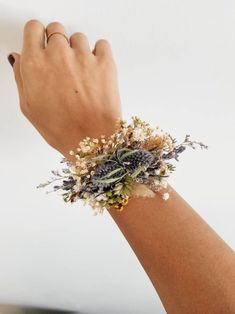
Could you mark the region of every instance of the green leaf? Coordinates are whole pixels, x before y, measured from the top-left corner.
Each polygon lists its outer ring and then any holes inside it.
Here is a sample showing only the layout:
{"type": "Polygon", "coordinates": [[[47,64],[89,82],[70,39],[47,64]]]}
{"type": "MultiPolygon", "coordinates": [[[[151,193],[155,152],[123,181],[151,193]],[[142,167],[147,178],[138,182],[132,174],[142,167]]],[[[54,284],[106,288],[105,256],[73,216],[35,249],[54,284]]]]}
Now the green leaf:
{"type": "Polygon", "coordinates": [[[109,173],[102,177],[102,179],[108,178],[115,174],[116,173],[121,171],[119,170],[123,170],[123,168],[119,168],[115,169],[109,173]]]}
{"type": "Polygon", "coordinates": [[[116,198],[116,201],[120,203],[122,200],[122,198],[120,196],[116,198]]]}
{"type": "Polygon", "coordinates": [[[176,167],[173,165],[168,163],[167,166],[168,170],[172,172],[173,170],[174,172],[176,167]]]}
{"type": "Polygon", "coordinates": [[[122,148],[118,150],[118,152],[127,151],[131,151],[131,149],[127,148],[122,148]]]}
{"type": "Polygon", "coordinates": [[[109,156],[111,155],[109,154],[101,154],[103,155],[99,155],[97,156],[92,158],[92,160],[96,160],[94,161],[98,160],[96,161],[101,160],[108,157],[109,156]]]}
{"type": "Polygon", "coordinates": [[[132,178],[134,178],[138,176],[141,171],[145,170],[145,167],[141,166],[137,168],[131,175],[132,178]]]}
{"type": "Polygon", "coordinates": [[[130,152],[130,150],[122,155],[120,158],[120,160],[122,160],[126,158],[126,157],[135,153],[139,151],[138,149],[134,149],[136,150],[131,150],[130,152]]]}
{"type": "Polygon", "coordinates": [[[94,179],[95,182],[102,183],[108,183],[106,184],[111,183],[112,183],[117,181],[121,179],[123,176],[121,176],[116,178],[104,179],[105,180],[101,179],[94,179]]]}
{"type": "Polygon", "coordinates": [[[105,194],[108,196],[112,196],[112,191],[109,191],[105,194]]]}

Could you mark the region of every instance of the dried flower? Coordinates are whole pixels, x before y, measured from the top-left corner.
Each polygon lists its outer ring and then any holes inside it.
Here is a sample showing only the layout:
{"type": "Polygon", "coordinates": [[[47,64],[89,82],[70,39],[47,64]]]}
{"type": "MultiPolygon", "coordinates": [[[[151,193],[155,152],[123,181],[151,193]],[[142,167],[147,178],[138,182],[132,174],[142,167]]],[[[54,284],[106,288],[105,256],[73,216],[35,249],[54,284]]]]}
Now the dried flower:
{"type": "MultiPolygon", "coordinates": [[[[76,149],[76,152],[70,150],[69,155],[75,155],[76,161],[74,165],[65,158],[62,159],[61,163],[66,163],[67,167],[62,169],[61,173],[56,170],[51,171],[54,177],[38,187],[45,187],[56,181],[61,181],[60,185],[56,184],[53,188],[53,191],[61,190],[63,198],[65,202],[74,202],[80,199],[91,206],[94,210],[94,214],[102,213],[104,209],[112,207],[122,211],[131,196],[138,196],[151,197],[161,190],[167,187],[167,183],[166,179],[171,172],[175,171],[175,166],[169,161],[174,160],[178,160],[180,154],[185,150],[187,146],[195,149],[197,145],[202,149],[209,148],[201,142],[191,141],[188,134],[182,143],[178,145],[175,139],[169,134],[159,130],[158,126],[155,131],[149,124],[136,117],[132,117],[132,123],[128,124],[123,120],[118,121],[116,132],[107,138],[102,134],[100,139],[87,137],[82,140],[76,149]]],[[[162,198],[166,201],[169,197],[169,193],[163,193],[162,198]]]]}
{"type": "Polygon", "coordinates": [[[126,177],[115,185],[113,190],[114,192],[114,194],[121,195],[125,197],[126,196],[130,196],[132,193],[134,180],[133,179],[131,176],[127,175],[126,177]]]}
{"type": "Polygon", "coordinates": [[[168,200],[169,198],[169,193],[165,192],[167,193],[163,193],[162,198],[164,200],[168,200]]]}

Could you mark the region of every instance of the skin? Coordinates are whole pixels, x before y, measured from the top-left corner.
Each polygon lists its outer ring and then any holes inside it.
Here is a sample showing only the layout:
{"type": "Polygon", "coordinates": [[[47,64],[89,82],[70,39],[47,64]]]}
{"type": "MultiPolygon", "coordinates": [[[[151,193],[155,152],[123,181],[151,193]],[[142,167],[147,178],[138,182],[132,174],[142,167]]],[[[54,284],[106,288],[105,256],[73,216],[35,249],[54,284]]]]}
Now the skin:
{"type": "MultiPolygon", "coordinates": [[[[18,88],[20,107],[23,113],[50,145],[72,161],[73,157],[69,155],[69,151],[75,148],[80,140],[85,136],[98,137],[102,134],[110,135],[115,129],[115,123],[121,116],[121,104],[118,87],[117,72],[110,45],[105,39],[97,41],[93,50],[90,49],[86,35],[77,32],[71,36],[68,43],[64,37],[58,34],[51,37],[49,43],[45,46],[45,33],[50,34],[56,31],[66,34],[64,26],[57,22],[50,23],[45,29],[42,23],[36,20],[30,20],[24,26],[23,45],[21,55],[15,52],[11,53],[15,60],[13,67],[16,83],[18,88]]],[[[132,198],[121,213],[114,209],[108,211],[126,238],[150,279],[167,312],[180,314],[197,313],[216,314],[235,313],[235,253],[170,185],[165,191],[170,193],[170,199],[166,202],[158,195],[151,198],[132,198]]]]}
{"type": "Polygon", "coordinates": [[[85,35],[78,32],[69,37],[70,45],[62,35],[56,34],[50,37],[48,45],[45,45],[45,31],[48,35],[56,31],[66,34],[64,26],[57,22],[50,23],[45,29],[43,24],[36,20],[29,20],[24,27],[22,54],[12,53],[15,59],[13,67],[19,93],[20,107],[23,113],[49,144],[63,154],[66,158],[71,158],[68,154],[70,150],[76,148],[79,141],[85,136],[96,137],[102,134],[111,134],[114,130],[117,117],[121,117],[121,103],[118,89],[116,68],[109,43],[103,39],[96,42],[93,53],[90,49],[88,41],[85,35]]]}

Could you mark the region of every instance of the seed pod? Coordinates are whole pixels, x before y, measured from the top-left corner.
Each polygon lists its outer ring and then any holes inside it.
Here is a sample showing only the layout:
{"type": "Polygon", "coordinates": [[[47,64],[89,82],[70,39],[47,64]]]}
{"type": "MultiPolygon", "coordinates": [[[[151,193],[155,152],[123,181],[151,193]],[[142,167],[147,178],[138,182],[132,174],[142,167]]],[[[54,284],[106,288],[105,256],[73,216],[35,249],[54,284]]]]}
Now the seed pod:
{"type": "Polygon", "coordinates": [[[108,161],[101,165],[97,167],[93,176],[92,177],[92,181],[95,186],[98,186],[104,188],[104,189],[109,187],[114,183],[116,182],[124,176],[126,172],[124,168],[117,163],[108,161]]]}
{"type": "Polygon", "coordinates": [[[134,172],[136,170],[140,167],[143,167],[148,168],[153,162],[155,157],[154,157],[152,153],[147,150],[143,149],[137,149],[122,154],[120,157],[120,159],[125,168],[126,169],[130,172],[134,172]]]}

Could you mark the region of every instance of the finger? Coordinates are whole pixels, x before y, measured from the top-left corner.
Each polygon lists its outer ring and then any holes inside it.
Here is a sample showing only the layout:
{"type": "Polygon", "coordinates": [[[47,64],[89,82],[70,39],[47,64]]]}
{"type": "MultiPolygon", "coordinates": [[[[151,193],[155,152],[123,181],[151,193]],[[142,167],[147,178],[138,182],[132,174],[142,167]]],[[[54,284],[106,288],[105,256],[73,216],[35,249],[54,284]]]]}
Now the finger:
{"type": "Polygon", "coordinates": [[[77,52],[82,54],[91,53],[91,52],[88,40],[86,36],[83,33],[77,32],[70,36],[70,43],[71,47],[77,51],[77,52]]]}
{"type": "Polygon", "coordinates": [[[66,37],[66,32],[64,27],[61,23],[57,22],[53,22],[49,24],[48,24],[46,28],[46,34],[48,39],[49,35],[50,37],[48,40],[47,47],[51,47],[61,45],[65,47],[70,47],[67,40],[66,39],[62,34],[64,34],[66,37]],[[53,34],[51,37],[50,34],[57,32],[59,33],[53,34]]]}
{"type": "Polygon", "coordinates": [[[111,47],[108,41],[104,39],[101,39],[97,41],[93,50],[94,51],[92,51],[95,56],[99,56],[103,57],[108,56],[112,56],[112,52],[111,47]]]}
{"type": "Polygon", "coordinates": [[[15,60],[12,66],[17,87],[19,96],[19,102],[21,110],[25,113],[26,107],[26,103],[23,86],[23,82],[20,69],[20,56],[18,53],[14,53],[14,52],[10,54],[12,61],[13,59],[15,60]]]}
{"type": "Polygon", "coordinates": [[[23,39],[23,44],[22,53],[27,53],[27,52],[31,53],[38,52],[38,50],[41,50],[45,48],[45,28],[41,22],[37,20],[30,20],[25,24],[24,28],[23,39]]]}

